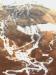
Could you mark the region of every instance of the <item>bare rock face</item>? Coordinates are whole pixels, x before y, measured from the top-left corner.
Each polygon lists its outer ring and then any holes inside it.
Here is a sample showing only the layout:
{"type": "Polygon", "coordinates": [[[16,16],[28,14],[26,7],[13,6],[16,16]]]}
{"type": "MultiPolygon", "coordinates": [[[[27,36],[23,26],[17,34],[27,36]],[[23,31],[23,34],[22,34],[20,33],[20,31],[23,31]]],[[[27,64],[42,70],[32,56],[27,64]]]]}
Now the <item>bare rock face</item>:
{"type": "Polygon", "coordinates": [[[55,23],[56,21],[54,18],[56,17],[52,17],[56,14],[52,14],[51,16],[52,11],[49,9],[42,6],[34,5],[25,5],[27,6],[22,6],[22,9],[20,11],[19,7],[17,10],[19,11],[15,12],[16,14],[16,19],[17,17],[16,22],[18,24],[25,25],[29,25],[34,24],[32,25],[39,24],[46,24],[47,22],[51,23],[55,23]],[[49,14],[49,12],[50,12],[50,13],[49,14]]]}
{"type": "Polygon", "coordinates": [[[7,15],[8,17],[8,12],[7,11],[2,9],[1,11],[0,9],[0,21],[6,19],[7,15]]]}
{"type": "Polygon", "coordinates": [[[55,60],[56,58],[56,50],[52,50],[51,52],[50,50],[50,56],[54,58],[55,60]]]}
{"type": "Polygon", "coordinates": [[[29,25],[34,24],[32,25],[41,24],[45,24],[49,22],[50,23],[56,23],[56,19],[55,15],[56,17],[55,13],[56,11],[54,11],[54,12],[49,9],[39,5],[30,4],[32,5],[25,5],[15,6],[11,6],[5,7],[7,6],[3,6],[3,9],[7,11],[10,16],[11,14],[12,18],[14,18],[17,25],[29,25]]]}
{"type": "Polygon", "coordinates": [[[31,37],[30,36],[25,34],[21,32],[16,29],[16,25],[12,24],[9,24],[7,28],[5,26],[5,35],[10,39],[14,41],[15,41],[18,46],[22,46],[22,45],[26,44],[26,43],[31,41],[31,37]]]}
{"type": "Polygon", "coordinates": [[[36,60],[40,60],[42,56],[42,50],[41,50],[37,48],[38,49],[33,50],[31,53],[31,57],[36,58],[36,60]]]}
{"type": "Polygon", "coordinates": [[[53,44],[51,44],[53,50],[56,50],[56,34],[55,32],[53,40],[53,44]]]}
{"type": "Polygon", "coordinates": [[[0,48],[4,48],[4,43],[2,39],[0,37],[0,48]]]}
{"type": "MultiPolygon", "coordinates": [[[[3,71],[8,72],[5,70],[9,70],[8,73],[9,74],[24,75],[44,75],[45,72],[47,72],[47,68],[48,69],[48,73],[45,74],[46,75],[54,75],[52,74],[56,75],[56,71],[53,69],[56,69],[56,64],[55,66],[56,60],[56,36],[54,39],[54,35],[53,33],[49,31],[43,32],[41,32],[40,36],[41,36],[39,40],[37,39],[39,38],[38,34],[30,35],[25,33],[19,30],[21,29],[18,29],[17,31],[17,26],[20,26],[24,28],[25,26],[25,29],[27,25],[29,27],[28,31],[30,29],[31,31],[30,27],[31,25],[35,26],[34,25],[36,26],[36,24],[45,24],[49,22],[52,23],[56,23],[56,19],[55,21],[53,14],[54,15],[53,13],[51,16],[51,13],[49,9],[42,6],[34,5],[24,5],[19,6],[14,6],[16,7],[11,6],[7,7],[8,6],[2,8],[8,12],[8,15],[4,16],[6,17],[1,19],[3,20],[4,18],[4,35],[7,36],[5,37],[9,39],[9,45],[10,47],[7,48],[10,50],[3,50],[3,52],[1,48],[0,53],[0,62],[1,62],[0,66],[0,75],[3,75],[3,73],[1,73],[3,71]],[[11,47],[12,47],[13,43],[15,43],[17,48],[18,48],[18,50],[14,49],[16,50],[12,50],[15,48],[12,49],[11,47]],[[34,49],[34,45],[36,47],[36,44],[34,44],[38,41],[37,47],[39,48],[35,48],[34,49]],[[12,51],[13,53],[14,54],[10,55],[9,51],[12,51]],[[38,69],[39,66],[41,70],[39,71],[37,71],[38,69]],[[34,42],[32,43],[31,44],[32,40],[32,39],[34,39],[34,42]],[[23,69],[23,71],[21,72],[18,71],[20,70],[23,69]],[[33,36],[33,38],[32,38],[31,36],[33,36]],[[29,69],[29,70],[26,69],[30,68],[29,69]],[[52,43],[50,42],[53,41],[52,43]],[[26,73],[31,73],[29,74],[26,73]],[[49,59],[50,58],[52,59],[49,59]]],[[[2,39],[0,39],[0,47],[3,48],[4,48],[4,43],[2,39]]]]}
{"type": "Polygon", "coordinates": [[[53,38],[53,33],[51,32],[44,32],[40,40],[39,41],[39,45],[38,43],[39,47],[43,50],[45,50],[49,51],[50,49],[50,43],[53,38]]]}

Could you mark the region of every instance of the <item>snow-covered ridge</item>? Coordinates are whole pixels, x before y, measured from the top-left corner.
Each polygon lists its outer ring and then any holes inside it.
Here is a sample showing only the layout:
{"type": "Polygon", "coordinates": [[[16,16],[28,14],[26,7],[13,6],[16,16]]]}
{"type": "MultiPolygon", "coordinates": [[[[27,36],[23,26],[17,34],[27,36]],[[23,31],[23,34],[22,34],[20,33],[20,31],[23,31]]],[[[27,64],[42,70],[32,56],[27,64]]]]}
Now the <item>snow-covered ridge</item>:
{"type": "Polygon", "coordinates": [[[38,27],[39,27],[41,31],[47,31],[56,32],[56,24],[46,23],[48,24],[39,24],[38,27]]]}
{"type": "Polygon", "coordinates": [[[56,24],[46,23],[48,24],[40,24],[27,26],[23,27],[19,25],[17,26],[17,30],[18,30],[26,34],[33,35],[34,34],[38,34],[39,29],[41,32],[46,31],[56,32],[56,24]]]}

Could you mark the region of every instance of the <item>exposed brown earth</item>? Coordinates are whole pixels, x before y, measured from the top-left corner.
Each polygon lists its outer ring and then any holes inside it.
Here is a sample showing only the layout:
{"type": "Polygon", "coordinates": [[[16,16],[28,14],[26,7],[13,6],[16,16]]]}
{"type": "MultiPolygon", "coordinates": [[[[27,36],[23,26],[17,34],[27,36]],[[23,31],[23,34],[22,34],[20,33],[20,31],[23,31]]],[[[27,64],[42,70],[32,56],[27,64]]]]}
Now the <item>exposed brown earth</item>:
{"type": "MultiPolygon", "coordinates": [[[[16,26],[19,25],[26,26],[24,25],[29,25],[34,24],[32,25],[47,23],[56,23],[56,17],[55,15],[56,13],[47,8],[41,6],[33,5],[32,4],[32,8],[29,10],[29,14],[26,12],[28,12],[27,8],[22,6],[23,8],[20,12],[19,7],[17,8],[16,6],[16,11],[19,11],[14,13],[14,9],[13,11],[10,10],[8,9],[10,8],[3,7],[3,10],[0,11],[0,16],[1,14],[0,18],[1,22],[3,19],[5,22],[5,18],[7,20],[5,24],[6,28],[5,26],[5,33],[6,37],[10,38],[9,39],[9,43],[10,47],[13,45],[13,41],[18,47],[18,48],[24,46],[26,44],[31,42],[32,40],[31,41],[31,36],[25,34],[21,32],[16,30],[16,26]],[[16,14],[17,14],[16,17],[11,15],[13,14],[11,13],[16,14]],[[15,23],[14,21],[13,19],[15,19],[15,23]],[[20,16],[21,11],[22,13],[20,16]],[[9,10],[9,12],[7,11],[9,10]],[[23,9],[23,13],[22,11],[23,9]],[[9,15],[9,19],[8,17],[9,15]]],[[[33,57],[34,58],[38,61],[42,61],[46,62],[47,61],[49,57],[52,57],[53,58],[53,62],[51,64],[47,65],[46,64],[44,65],[48,68],[48,72],[47,75],[56,75],[56,40],[54,38],[54,34],[51,32],[43,32],[40,39],[38,44],[38,48],[34,49],[29,56],[29,57],[33,57]],[[49,56],[45,57],[47,56],[42,56],[43,53],[49,54],[49,56]],[[53,43],[54,44],[50,44],[50,42],[53,40],[54,40],[53,43]],[[52,49],[53,50],[50,50],[50,46],[52,49]]],[[[10,70],[15,69],[13,70],[18,69],[16,70],[24,68],[26,65],[25,63],[22,63],[22,61],[19,61],[9,60],[5,57],[9,56],[8,52],[4,49],[4,43],[2,39],[0,39],[0,75],[4,75],[2,72],[8,69],[12,69],[10,70]]],[[[39,72],[34,71],[34,74],[31,70],[30,72],[30,75],[44,75],[44,71],[42,70],[39,72]]],[[[32,44],[28,44],[28,45],[22,48],[19,49],[22,49],[22,53],[23,52],[32,47],[32,44]]],[[[16,75],[27,75],[25,71],[21,73],[17,73],[16,75]]],[[[33,59],[32,61],[34,61],[33,59]]]]}

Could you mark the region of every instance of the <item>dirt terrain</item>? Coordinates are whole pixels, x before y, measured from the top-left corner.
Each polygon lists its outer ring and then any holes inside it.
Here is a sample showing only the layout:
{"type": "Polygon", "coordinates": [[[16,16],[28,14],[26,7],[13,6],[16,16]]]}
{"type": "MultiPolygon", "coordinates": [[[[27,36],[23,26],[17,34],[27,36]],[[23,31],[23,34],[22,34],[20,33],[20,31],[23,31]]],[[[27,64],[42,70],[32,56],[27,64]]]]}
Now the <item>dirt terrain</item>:
{"type": "Polygon", "coordinates": [[[56,32],[50,31],[40,31],[42,30],[38,29],[38,26],[36,25],[41,24],[47,24],[48,26],[48,23],[55,24],[56,22],[56,15],[54,10],[54,12],[51,10],[42,6],[36,5],[22,5],[20,6],[5,6],[1,7],[4,9],[0,10],[0,75],[56,75],[56,32]]]}

